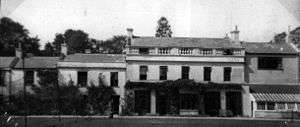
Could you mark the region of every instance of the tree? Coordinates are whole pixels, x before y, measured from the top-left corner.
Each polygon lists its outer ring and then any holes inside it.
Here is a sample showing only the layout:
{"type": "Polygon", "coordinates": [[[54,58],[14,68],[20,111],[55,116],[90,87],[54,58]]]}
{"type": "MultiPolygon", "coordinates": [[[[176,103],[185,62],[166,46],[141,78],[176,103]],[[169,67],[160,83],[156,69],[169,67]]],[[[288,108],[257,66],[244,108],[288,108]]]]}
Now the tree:
{"type": "Polygon", "coordinates": [[[54,41],[52,42],[54,46],[55,52],[60,52],[61,47],[60,47],[62,43],[66,43],[67,45],[68,52],[72,54],[73,53],[83,53],[85,49],[89,49],[91,48],[89,42],[88,34],[81,30],[77,30],[69,29],[67,30],[66,30],[64,34],[59,33],[57,34],[56,35],[54,41]]]}
{"type": "MultiPolygon", "coordinates": [[[[300,26],[296,28],[290,32],[290,39],[292,43],[300,45],[300,26]]],[[[300,48],[299,45],[298,48],[300,48]]]]}
{"type": "Polygon", "coordinates": [[[18,43],[23,43],[24,45],[24,51],[28,53],[32,53],[36,55],[39,55],[40,52],[39,47],[40,46],[39,41],[40,41],[38,37],[30,37],[29,34],[28,30],[24,28],[24,26],[17,22],[16,22],[9,18],[5,17],[4,17],[0,19],[0,55],[3,56],[14,56],[15,54],[15,49],[18,45],[18,43]]]}
{"type": "Polygon", "coordinates": [[[126,36],[120,35],[116,35],[118,36],[113,36],[113,37],[99,44],[99,48],[103,49],[102,50],[101,53],[117,54],[122,54],[123,51],[125,47],[126,41],[126,36]]]}
{"type": "Polygon", "coordinates": [[[158,37],[170,37],[172,36],[172,32],[169,23],[168,25],[168,21],[165,17],[161,17],[158,21],[158,23],[157,21],[158,25],[155,36],[158,37]]]}
{"type": "Polygon", "coordinates": [[[45,44],[44,48],[45,49],[41,51],[40,55],[43,56],[55,56],[54,48],[50,42],[49,42],[45,44]]]}

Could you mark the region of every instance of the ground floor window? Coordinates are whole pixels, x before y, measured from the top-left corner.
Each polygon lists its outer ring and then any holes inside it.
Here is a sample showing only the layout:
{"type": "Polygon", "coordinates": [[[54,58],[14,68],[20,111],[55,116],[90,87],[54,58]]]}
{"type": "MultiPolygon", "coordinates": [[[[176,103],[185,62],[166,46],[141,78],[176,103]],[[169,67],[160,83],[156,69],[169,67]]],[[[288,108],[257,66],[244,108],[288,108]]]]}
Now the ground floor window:
{"type": "Polygon", "coordinates": [[[197,94],[180,94],[180,109],[197,109],[197,104],[198,100],[197,98],[197,94]]]}
{"type": "Polygon", "coordinates": [[[285,103],[279,102],[281,103],[277,103],[277,110],[285,110],[285,103]]]}
{"type": "Polygon", "coordinates": [[[295,108],[295,103],[287,103],[287,109],[290,110],[294,110],[295,108]]]}
{"type": "Polygon", "coordinates": [[[267,102],[267,110],[275,110],[275,102],[267,102]]]}
{"type": "Polygon", "coordinates": [[[265,110],[265,102],[257,102],[257,110],[265,110]]]}

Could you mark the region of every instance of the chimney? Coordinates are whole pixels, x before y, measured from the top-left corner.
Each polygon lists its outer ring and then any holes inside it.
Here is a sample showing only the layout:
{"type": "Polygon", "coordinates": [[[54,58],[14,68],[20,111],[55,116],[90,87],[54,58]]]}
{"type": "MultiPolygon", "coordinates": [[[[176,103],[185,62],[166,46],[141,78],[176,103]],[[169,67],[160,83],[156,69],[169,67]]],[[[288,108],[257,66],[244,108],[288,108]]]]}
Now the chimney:
{"type": "Polygon", "coordinates": [[[19,41],[18,46],[19,47],[15,48],[15,56],[19,58],[23,57],[22,56],[22,47],[20,42],[19,41]]]}
{"type": "Polygon", "coordinates": [[[127,41],[126,45],[131,45],[131,42],[133,38],[133,28],[127,28],[127,41]]]}
{"type": "Polygon", "coordinates": [[[286,43],[290,43],[290,34],[291,26],[288,26],[288,31],[287,29],[285,41],[286,43]]]}
{"type": "Polygon", "coordinates": [[[240,41],[239,38],[239,34],[240,30],[239,32],[238,27],[236,24],[235,28],[236,29],[230,32],[231,34],[231,39],[235,42],[239,42],[240,41]]]}
{"type": "Polygon", "coordinates": [[[61,54],[65,55],[66,57],[67,53],[67,46],[64,42],[62,45],[61,43],[61,54]]]}

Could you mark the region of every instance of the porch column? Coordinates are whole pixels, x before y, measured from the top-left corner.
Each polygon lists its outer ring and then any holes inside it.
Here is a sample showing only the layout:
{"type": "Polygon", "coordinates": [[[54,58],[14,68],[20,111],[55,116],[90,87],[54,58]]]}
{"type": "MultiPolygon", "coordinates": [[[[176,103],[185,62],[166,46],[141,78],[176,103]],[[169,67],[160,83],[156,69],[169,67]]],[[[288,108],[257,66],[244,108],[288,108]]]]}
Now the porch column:
{"type": "Polygon", "coordinates": [[[220,105],[221,109],[222,110],[226,110],[226,92],[223,90],[221,90],[220,93],[220,102],[221,100],[220,104],[221,106],[220,105]]]}
{"type": "Polygon", "coordinates": [[[151,108],[150,113],[152,114],[156,114],[156,91],[155,90],[151,90],[151,106],[150,104],[151,108]]]}

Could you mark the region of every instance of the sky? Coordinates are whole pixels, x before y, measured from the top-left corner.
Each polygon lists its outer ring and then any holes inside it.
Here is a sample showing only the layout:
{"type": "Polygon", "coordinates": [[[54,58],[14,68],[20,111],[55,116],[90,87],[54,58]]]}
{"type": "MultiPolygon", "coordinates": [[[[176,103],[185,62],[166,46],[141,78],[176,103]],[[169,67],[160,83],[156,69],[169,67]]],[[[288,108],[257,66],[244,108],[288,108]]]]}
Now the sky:
{"type": "Polygon", "coordinates": [[[107,39],[115,35],[126,35],[126,28],[134,28],[134,35],[141,36],[154,36],[157,25],[157,21],[161,16],[165,16],[169,21],[174,36],[183,37],[223,37],[233,29],[236,24],[240,31],[240,39],[244,41],[259,42],[270,41],[276,33],[287,31],[289,25],[292,29],[300,25],[300,0],[2,0],[1,15],[9,17],[25,26],[30,32],[30,36],[38,36],[41,40],[42,45],[49,41],[52,42],[56,33],[62,33],[67,29],[80,29],[88,33],[91,38],[102,39],[107,39]]]}

